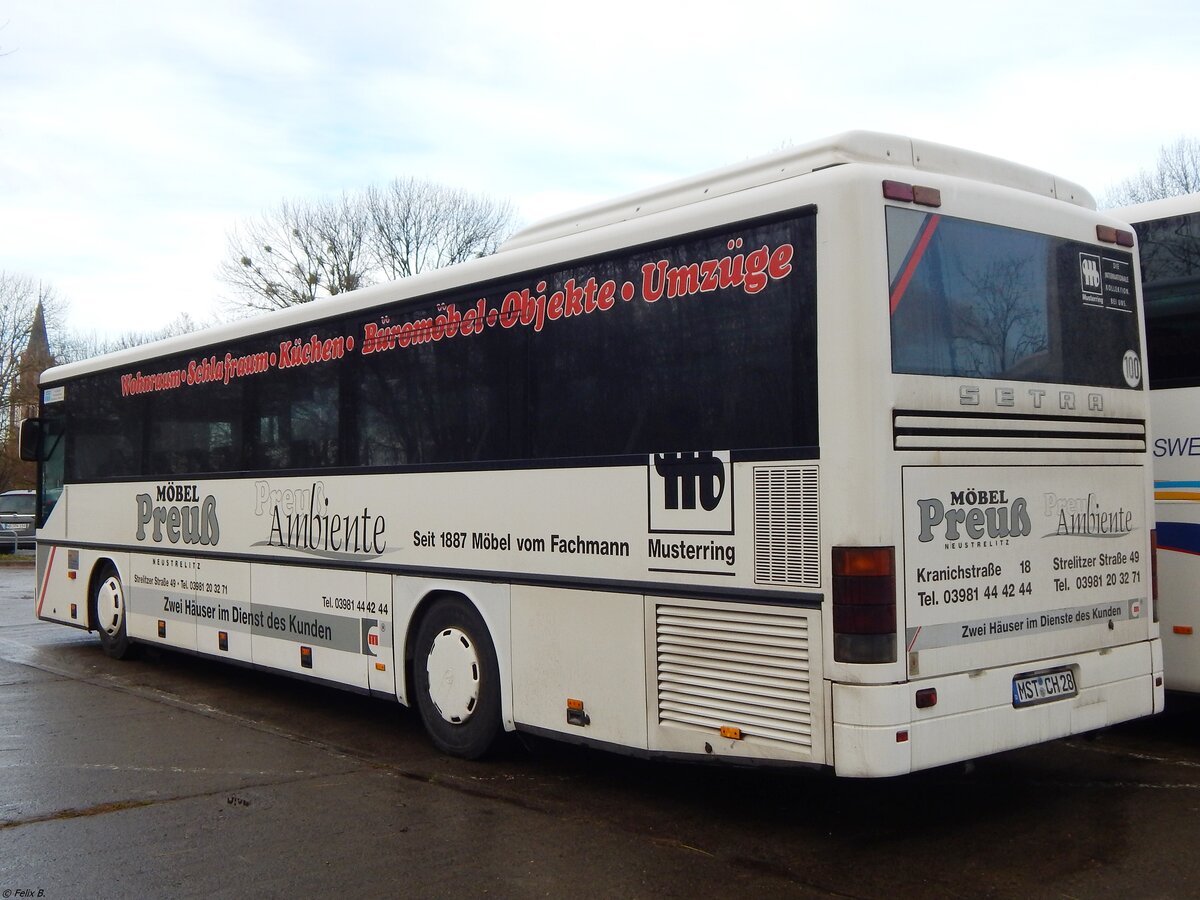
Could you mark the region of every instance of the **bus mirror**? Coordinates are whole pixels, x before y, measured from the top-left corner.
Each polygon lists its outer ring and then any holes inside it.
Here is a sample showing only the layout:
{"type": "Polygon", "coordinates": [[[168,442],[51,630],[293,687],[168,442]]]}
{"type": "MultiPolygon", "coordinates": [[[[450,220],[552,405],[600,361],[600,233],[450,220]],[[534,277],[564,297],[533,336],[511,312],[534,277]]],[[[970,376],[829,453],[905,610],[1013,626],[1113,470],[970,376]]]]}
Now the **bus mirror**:
{"type": "Polygon", "coordinates": [[[37,462],[41,460],[42,434],[42,420],[37,418],[25,419],[21,424],[19,435],[19,450],[20,458],[25,461],[37,462]]]}

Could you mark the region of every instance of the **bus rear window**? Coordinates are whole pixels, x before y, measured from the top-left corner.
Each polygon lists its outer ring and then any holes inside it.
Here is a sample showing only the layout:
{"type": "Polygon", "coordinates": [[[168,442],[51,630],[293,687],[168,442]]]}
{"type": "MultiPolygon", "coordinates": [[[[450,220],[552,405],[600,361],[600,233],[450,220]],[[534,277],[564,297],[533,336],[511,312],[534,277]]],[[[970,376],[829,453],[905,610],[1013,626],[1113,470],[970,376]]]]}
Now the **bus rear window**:
{"type": "Polygon", "coordinates": [[[1200,342],[1200,212],[1133,224],[1139,238],[1147,333],[1147,351],[1152,360],[1149,372],[1151,389],[1200,385],[1200,362],[1195,351],[1200,342]]]}
{"type": "Polygon", "coordinates": [[[1141,380],[1140,339],[1131,253],[913,209],[890,207],[886,211],[890,281],[892,365],[894,373],[984,378],[1122,388],[1139,387],[1141,380]]]}

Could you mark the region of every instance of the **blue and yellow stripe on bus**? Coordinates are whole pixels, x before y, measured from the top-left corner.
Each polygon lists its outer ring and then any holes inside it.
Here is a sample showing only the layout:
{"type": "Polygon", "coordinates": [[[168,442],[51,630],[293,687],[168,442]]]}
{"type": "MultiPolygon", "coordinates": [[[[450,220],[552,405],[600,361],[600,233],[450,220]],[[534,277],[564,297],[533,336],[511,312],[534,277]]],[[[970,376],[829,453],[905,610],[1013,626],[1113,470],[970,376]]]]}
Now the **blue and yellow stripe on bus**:
{"type": "MultiPolygon", "coordinates": [[[[1158,520],[1156,524],[1157,542],[1158,549],[1200,555],[1200,524],[1185,522],[1175,522],[1158,520]]],[[[1200,502],[1200,481],[1155,481],[1154,494],[1156,502],[1165,501],[1200,502]]]]}
{"type": "Polygon", "coordinates": [[[1156,501],[1200,501],[1200,481],[1155,481],[1154,494],[1156,501]]]}

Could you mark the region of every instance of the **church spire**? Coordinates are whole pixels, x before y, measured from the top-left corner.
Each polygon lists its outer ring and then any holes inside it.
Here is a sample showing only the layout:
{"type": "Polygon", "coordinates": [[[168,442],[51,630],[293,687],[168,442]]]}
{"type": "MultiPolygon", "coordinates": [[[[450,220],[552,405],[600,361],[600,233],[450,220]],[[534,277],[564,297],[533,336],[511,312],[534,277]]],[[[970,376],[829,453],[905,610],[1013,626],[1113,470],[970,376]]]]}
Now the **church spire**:
{"type": "Polygon", "coordinates": [[[46,325],[43,305],[40,300],[37,305],[33,322],[30,331],[29,341],[22,358],[22,368],[40,365],[37,373],[53,364],[46,325]]]}

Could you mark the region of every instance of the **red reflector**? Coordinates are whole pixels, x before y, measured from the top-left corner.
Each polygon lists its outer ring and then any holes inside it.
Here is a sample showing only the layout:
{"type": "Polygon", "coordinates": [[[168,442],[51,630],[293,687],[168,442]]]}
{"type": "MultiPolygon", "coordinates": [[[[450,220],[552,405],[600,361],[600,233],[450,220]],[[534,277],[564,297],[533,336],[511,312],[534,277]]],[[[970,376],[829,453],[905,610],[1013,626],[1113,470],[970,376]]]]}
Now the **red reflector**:
{"type": "Polygon", "coordinates": [[[896,731],[896,742],[899,743],[907,742],[909,739],[909,732],[906,730],[896,731]]]}
{"type": "Polygon", "coordinates": [[[1180,635],[1192,635],[1194,632],[1192,626],[1187,626],[1177,625],[1172,627],[1173,633],[1180,635]]]}
{"type": "Polygon", "coordinates": [[[1097,239],[1103,242],[1110,243],[1117,243],[1117,229],[1111,226],[1103,225],[1096,225],[1096,231],[1097,239]]]}
{"type": "Polygon", "coordinates": [[[914,198],[914,187],[910,184],[889,180],[883,180],[883,194],[886,199],[907,202],[913,202],[914,198]]]}
{"type": "Polygon", "coordinates": [[[940,190],[933,188],[921,186],[913,186],[913,202],[922,205],[933,207],[941,207],[941,201],[940,190]]]}
{"type": "Polygon", "coordinates": [[[925,688],[917,691],[915,699],[917,709],[925,709],[933,707],[937,704],[937,693],[936,688],[925,688]]]}

